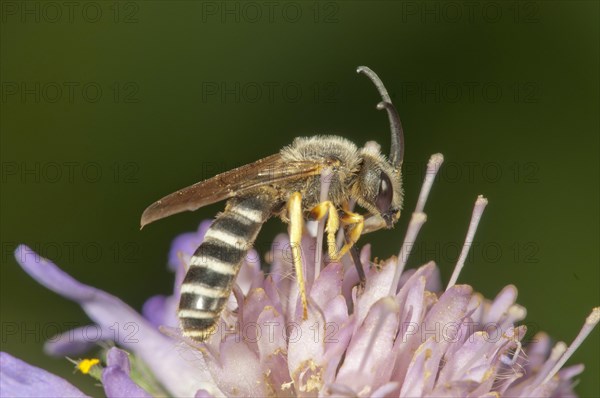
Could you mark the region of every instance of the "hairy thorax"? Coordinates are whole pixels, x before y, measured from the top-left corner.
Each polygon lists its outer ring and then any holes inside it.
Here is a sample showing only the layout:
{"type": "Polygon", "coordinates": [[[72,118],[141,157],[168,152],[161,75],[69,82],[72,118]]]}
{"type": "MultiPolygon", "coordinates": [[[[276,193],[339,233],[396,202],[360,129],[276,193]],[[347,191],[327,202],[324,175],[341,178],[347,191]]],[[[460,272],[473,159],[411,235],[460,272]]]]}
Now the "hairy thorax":
{"type": "MultiPolygon", "coordinates": [[[[328,176],[330,182],[328,198],[338,207],[349,200],[351,192],[351,187],[356,177],[356,173],[360,165],[360,159],[358,155],[358,150],[355,144],[344,138],[336,136],[317,136],[305,138],[303,137],[295,139],[293,143],[281,150],[282,158],[287,161],[312,161],[323,165],[323,169],[330,168],[331,172],[328,176]]],[[[299,191],[302,195],[303,210],[309,210],[321,202],[320,194],[322,184],[321,180],[322,174],[287,182],[282,186],[278,186],[282,195],[282,201],[287,201],[291,193],[299,191]]]]}

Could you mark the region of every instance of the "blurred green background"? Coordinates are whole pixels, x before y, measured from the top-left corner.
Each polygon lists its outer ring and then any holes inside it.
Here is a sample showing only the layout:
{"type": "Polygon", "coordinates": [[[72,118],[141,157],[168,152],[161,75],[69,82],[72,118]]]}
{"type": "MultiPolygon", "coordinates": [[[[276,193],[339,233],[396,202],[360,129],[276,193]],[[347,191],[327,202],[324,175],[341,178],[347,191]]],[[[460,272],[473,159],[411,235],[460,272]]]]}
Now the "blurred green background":
{"type": "MultiPolygon", "coordinates": [[[[593,306],[599,305],[599,3],[587,1],[518,2],[362,1],[334,2],[280,2],[110,1],[58,3],[2,1],[1,32],[1,154],[2,158],[1,237],[2,250],[1,285],[2,350],[62,375],[89,393],[100,393],[90,379],[74,373],[67,360],[47,358],[42,352],[43,341],[51,331],[89,322],[78,306],[40,287],[18,267],[11,254],[18,242],[31,245],[78,279],[112,293],[138,309],[149,296],[172,291],[172,278],[165,266],[171,238],[221,211],[223,203],[171,218],[139,231],[139,215],[149,203],[179,188],[278,151],[297,136],[336,132],[359,143],[377,139],[387,151],[389,140],[386,116],[374,109],[379,97],[367,79],[354,73],[357,65],[368,65],[381,76],[399,109],[406,132],[405,215],[396,229],[366,236],[361,243],[372,242],[374,255],[381,258],[397,253],[420,187],[428,155],[441,151],[446,159],[426,207],[427,219],[408,265],[414,267],[434,258],[447,282],[462,244],[476,196],[482,193],[490,199],[466,268],[459,279],[492,298],[507,283],[519,287],[519,302],[528,309],[527,323],[531,330],[545,330],[555,339],[571,343],[593,306]],[[6,333],[16,324],[19,332],[6,333]]],[[[569,363],[585,363],[586,369],[576,390],[583,396],[600,396],[599,333],[596,329],[569,363]]],[[[262,251],[284,226],[278,220],[270,221],[257,240],[262,251]]]]}

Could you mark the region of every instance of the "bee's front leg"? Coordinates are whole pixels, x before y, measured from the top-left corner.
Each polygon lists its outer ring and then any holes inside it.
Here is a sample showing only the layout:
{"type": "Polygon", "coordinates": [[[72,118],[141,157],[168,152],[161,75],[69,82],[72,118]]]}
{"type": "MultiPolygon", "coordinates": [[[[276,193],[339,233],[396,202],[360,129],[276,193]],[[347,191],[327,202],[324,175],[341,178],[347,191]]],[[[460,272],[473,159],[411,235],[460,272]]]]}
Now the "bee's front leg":
{"type": "MultiPolygon", "coordinates": [[[[340,224],[340,219],[337,210],[331,201],[324,201],[315,206],[311,211],[311,215],[314,219],[319,220],[328,215],[326,227],[329,257],[333,261],[338,261],[350,248],[354,248],[354,244],[357,242],[361,235],[364,227],[364,217],[359,214],[351,212],[346,204],[343,210],[344,215],[342,216],[341,223],[347,225],[352,225],[345,233],[345,244],[338,252],[337,248],[335,234],[339,228],[340,224]]],[[[365,285],[365,276],[357,250],[351,253],[359,275],[361,286],[365,285]]]]}
{"type": "Polygon", "coordinates": [[[288,201],[288,214],[290,226],[290,243],[295,270],[300,293],[303,310],[303,320],[308,319],[308,304],[306,294],[301,254],[301,243],[303,228],[302,195],[298,192],[294,192],[290,197],[288,201]]]}
{"type": "Polygon", "coordinates": [[[341,223],[344,225],[349,225],[348,231],[345,235],[346,237],[346,241],[344,245],[339,252],[339,257],[343,256],[358,240],[363,232],[364,224],[364,217],[359,214],[344,210],[344,214],[341,219],[341,223]]]}
{"type": "Polygon", "coordinates": [[[312,218],[316,220],[320,220],[327,216],[328,216],[325,228],[327,234],[328,252],[329,256],[332,261],[338,261],[341,257],[337,250],[336,239],[336,233],[339,228],[340,222],[337,210],[331,201],[325,201],[316,205],[310,212],[312,218]]]}

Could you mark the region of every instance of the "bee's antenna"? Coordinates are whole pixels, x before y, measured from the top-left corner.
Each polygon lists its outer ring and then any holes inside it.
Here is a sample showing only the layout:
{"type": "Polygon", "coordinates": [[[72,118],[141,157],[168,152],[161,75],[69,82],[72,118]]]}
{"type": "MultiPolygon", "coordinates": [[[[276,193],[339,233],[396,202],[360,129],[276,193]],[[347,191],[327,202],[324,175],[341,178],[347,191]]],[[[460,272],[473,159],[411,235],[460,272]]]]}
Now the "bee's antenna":
{"type": "Polygon", "coordinates": [[[400,169],[403,162],[404,152],[404,133],[399,115],[389,96],[388,92],[377,74],[369,68],[365,66],[361,66],[357,68],[357,73],[364,73],[375,85],[383,101],[377,104],[377,109],[379,110],[386,109],[390,123],[391,135],[390,163],[397,169],[400,169]]]}

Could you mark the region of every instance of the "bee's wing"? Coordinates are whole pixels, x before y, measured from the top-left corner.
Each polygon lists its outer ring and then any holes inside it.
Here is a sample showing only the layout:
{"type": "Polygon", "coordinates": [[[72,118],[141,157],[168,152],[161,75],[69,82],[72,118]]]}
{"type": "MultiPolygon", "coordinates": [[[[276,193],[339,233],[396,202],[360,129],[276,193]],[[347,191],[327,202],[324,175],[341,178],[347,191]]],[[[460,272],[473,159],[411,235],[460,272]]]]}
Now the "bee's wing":
{"type": "Polygon", "coordinates": [[[185,211],[193,211],[199,208],[240,194],[250,189],[275,182],[315,175],[320,173],[323,165],[313,161],[284,162],[279,153],[231,170],[177,191],[151,204],[142,214],[141,223],[142,227],[157,220],[185,211]]]}

